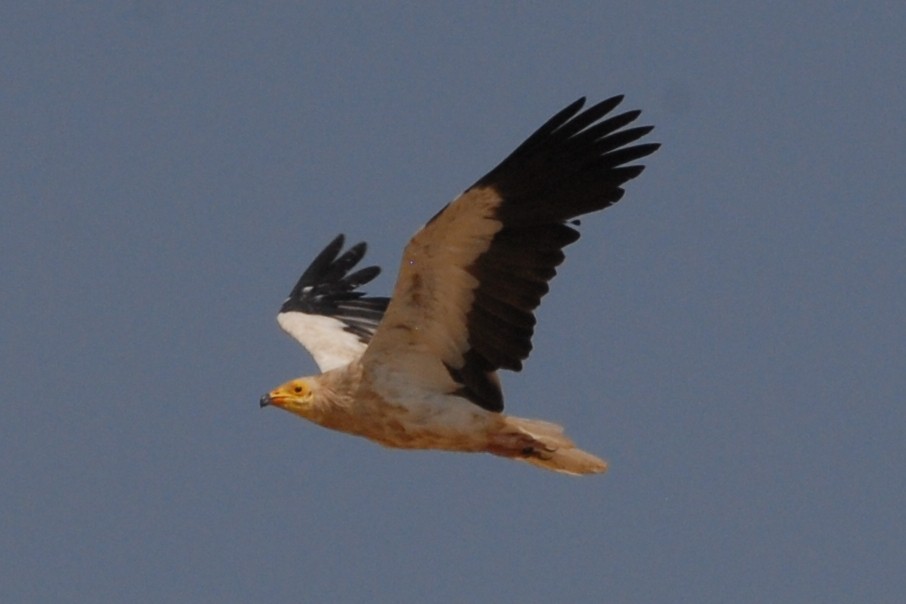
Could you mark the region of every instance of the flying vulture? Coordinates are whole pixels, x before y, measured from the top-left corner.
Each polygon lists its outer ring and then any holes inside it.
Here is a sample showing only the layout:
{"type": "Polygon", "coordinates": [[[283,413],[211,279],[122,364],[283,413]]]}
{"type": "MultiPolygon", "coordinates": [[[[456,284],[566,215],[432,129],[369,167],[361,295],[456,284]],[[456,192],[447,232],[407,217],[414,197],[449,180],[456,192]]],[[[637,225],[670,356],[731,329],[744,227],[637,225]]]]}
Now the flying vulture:
{"type": "Polygon", "coordinates": [[[651,126],[628,127],[641,111],[610,115],[623,99],[618,95],[583,110],[583,97],[553,116],[503,161],[435,215],[406,245],[392,298],[369,297],[358,288],[375,278],[381,269],[373,266],[351,272],[367,251],[363,242],[343,252],[344,236],[334,238],[305,271],[278,313],[279,325],[311,352],[322,374],[290,380],[261,397],[260,406],[277,406],[322,426],[369,439],[387,447],[488,453],[527,462],[543,468],[574,475],[605,472],[607,462],[576,447],[558,424],[506,415],[497,370],[519,371],[530,352],[535,322],[534,313],[564,257],[563,248],[579,239],[577,217],[614,205],[624,194],[623,185],[640,174],[645,166],[631,164],[659,149],[657,143],[633,144],[651,131],[651,126]]]}

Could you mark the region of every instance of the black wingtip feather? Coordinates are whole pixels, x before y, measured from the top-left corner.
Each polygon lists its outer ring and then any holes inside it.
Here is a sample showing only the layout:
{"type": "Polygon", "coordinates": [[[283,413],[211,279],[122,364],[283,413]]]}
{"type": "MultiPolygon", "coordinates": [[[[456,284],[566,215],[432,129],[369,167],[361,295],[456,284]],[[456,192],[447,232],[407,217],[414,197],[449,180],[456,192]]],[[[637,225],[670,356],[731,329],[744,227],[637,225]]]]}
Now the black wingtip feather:
{"type": "Polygon", "coordinates": [[[623,185],[643,172],[644,165],[627,165],[656,151],[660,145],[656,143],[631,145],[652,131],[652,126],[627,127],[642,114],[634,110],[607,117],[624,99],[619,94],[582,110],[584,97],[570,104],[544,123],[496,167],[478,181],[472,188],[492,188],[501,198],[494,215],[502,224],[485,253],[478,257],[467,269],[479,282],[472,308],[467,315],[470,349],[464,357],[465,364],[454,376],[462,380],[465,395],[487,409],[498,410],[496,404],[489,404],[486,393],[493,390],[493,370],[503,368],[519,371],[530,352],[534,323],[533,313],[548,290],[548,283],[563,259],[562,249],[579,238],[579,233],[567,224],[578,224],[578,216],[606,208],[620,200],[624,193],[623,185]]]}
{"type": "Polygon", "coordinates": [[[586,102],[584,95],[566,107],[550,118],[524,141],[511,155],[515,155],[519,153],[527,151],[537,144],[541,143],[559,129],[579,112],[586,102]]]}
{"type": "Polygon", "coordinates": [[[366,296],[364,292],[355,290],[376,278],[381,271],[380,266],[371,266],[349,273],[364,256],[367,250],[367,244],[362,242],[350,247],[345,253],[340,254],[345,241],[344,235],[339,233],[316,257],[302,275],[281,307],[280,312],[296,312],[333,317],[343,322],[344,328],[359,337],[363,342],[367,342],[380,322],[389,302],[389,298],[366,296]]]}
{"type": "Polygon", "coordinates": [[[301,297],[302,289],[307,286],[313,285],[322,280],[326,272],[330,270],[330,267],[344,245],[345,237],[342,233],[336,236],[316,257],[305,270],[290,294],[290,299],[301,297]]]}

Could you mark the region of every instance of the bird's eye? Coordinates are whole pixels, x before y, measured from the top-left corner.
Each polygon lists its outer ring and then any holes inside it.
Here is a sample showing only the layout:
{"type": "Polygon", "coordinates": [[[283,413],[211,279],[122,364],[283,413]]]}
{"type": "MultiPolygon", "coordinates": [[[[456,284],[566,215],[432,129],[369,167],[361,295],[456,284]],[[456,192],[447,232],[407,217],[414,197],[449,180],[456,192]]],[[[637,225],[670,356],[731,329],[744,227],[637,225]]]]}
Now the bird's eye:
{"type": "Polygon", "coordinates": [[[301,394],[303,391],[303,387],[300,385],[298,384],[294,386],[294,392],[297,394],[301,394]]]}

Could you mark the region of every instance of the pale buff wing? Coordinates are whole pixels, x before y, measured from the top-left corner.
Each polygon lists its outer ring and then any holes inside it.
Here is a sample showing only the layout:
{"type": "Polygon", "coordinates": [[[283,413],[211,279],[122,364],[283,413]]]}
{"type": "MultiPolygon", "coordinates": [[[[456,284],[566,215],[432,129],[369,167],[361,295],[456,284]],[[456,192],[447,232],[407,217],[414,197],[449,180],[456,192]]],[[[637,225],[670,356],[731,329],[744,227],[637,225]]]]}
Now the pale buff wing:
{"type": "Polygon", "coordinates": [[[604,119],[623,99],[616,96],[582,111],[583,98],[556,114],[501,163],[430,220],[406,246],[392,300],[362,360],[364,369],[392,395],[395,385],[461,396],[488,410],[502,411],[503,398],[495,371],[502,368],[518,371],[530,352],[535,321],[534,313],[564,257],[562,249],[579,238],[575,217],[609,207],[624,195],[623,185],[643,172],[642,165],[626,165],[656,151],[658,143],[630,145],[652,130],[649,126],[626,128],[641,112],[630,111],[604,119]]]}
{"type": "Polygon", "coordinates": [[[322,372],[346,365],[362,355],[381,319],[389,301],[383,297],[369,297],[356,289],[375,278],[380,272],[380,267],[372,266],[349,273],[367,252],[364,242],[355,245],[341,255],[345,237],[341,234],[336,237],[316,258],[305,271],[282,306],[277,317],[279,325],[310,352],[322,372]]]}

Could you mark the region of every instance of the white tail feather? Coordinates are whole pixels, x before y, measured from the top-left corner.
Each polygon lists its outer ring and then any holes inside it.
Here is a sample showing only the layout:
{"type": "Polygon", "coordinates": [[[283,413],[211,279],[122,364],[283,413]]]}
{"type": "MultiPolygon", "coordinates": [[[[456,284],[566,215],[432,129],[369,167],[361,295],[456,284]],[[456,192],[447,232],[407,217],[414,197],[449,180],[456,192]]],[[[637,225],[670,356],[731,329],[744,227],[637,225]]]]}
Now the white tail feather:
{"type": "Polygon", "coordinates": [[[531,438],[529,444],[523,439],[515,449],[510,448],[508,456],[545,469],[573,475],[579,475],[606,472],[608,463],[598,457],[577,448],[571,439],[566,436],[561,426],[546,421],[506,416],[505,421],[508,428],[513,429],[520,435],[531,438]],[[531,454],[525,454],[526,450],[531,450],[531,454]]]}

